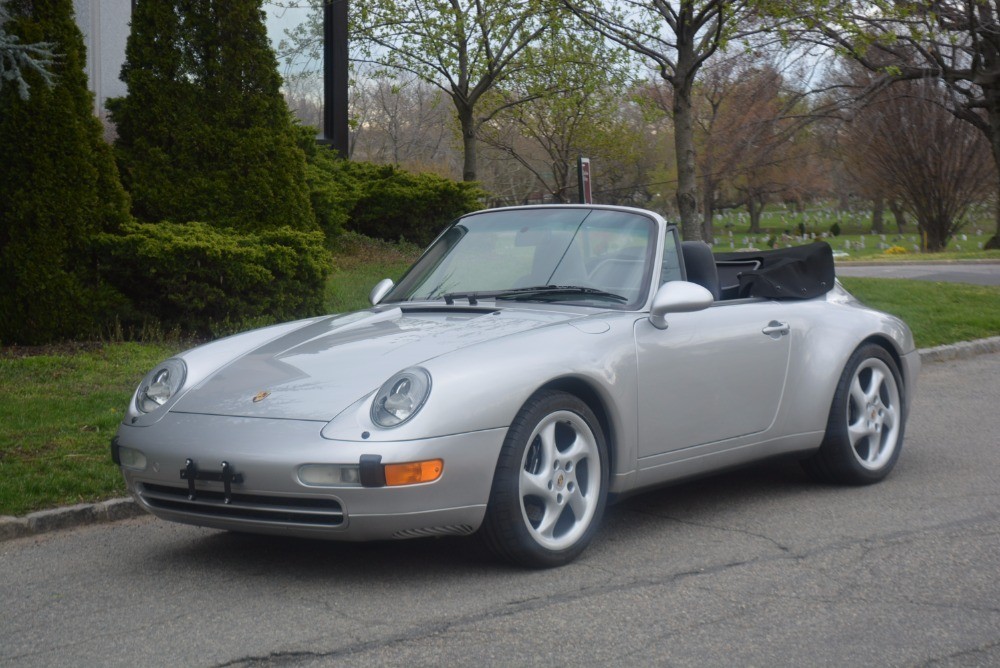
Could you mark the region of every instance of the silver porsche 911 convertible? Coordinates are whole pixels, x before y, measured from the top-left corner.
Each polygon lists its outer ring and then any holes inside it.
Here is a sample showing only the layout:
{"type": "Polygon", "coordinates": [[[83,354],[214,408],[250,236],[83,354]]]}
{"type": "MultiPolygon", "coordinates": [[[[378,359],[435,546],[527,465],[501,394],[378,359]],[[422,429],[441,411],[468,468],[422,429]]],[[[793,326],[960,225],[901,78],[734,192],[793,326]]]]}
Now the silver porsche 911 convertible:
{"type": "Polygon", "coordinates": [[[920,359],[904,322],[858,303],[835,279],[831,250],[823,242],[776,251],[715,254],[703,242],[680,242],[677,228],[655,213],[623,207],[568,205],[496,209],[466,215],[448,227],[399,281],[382,280],[371,292],[372,309],[267,327],[203,345],[162,362],[141,381],[112,445],[112,455],[141,506],[162,519],[230,530],[344,540],[394,539],[478,533],[497,556],[529,567],[565,565],[583,551],[598,529],[608,498],[777,455],[797,455],[811,474],[823,480],[848,484],[874,483],[889,474],[899,456],[920,359]]]}

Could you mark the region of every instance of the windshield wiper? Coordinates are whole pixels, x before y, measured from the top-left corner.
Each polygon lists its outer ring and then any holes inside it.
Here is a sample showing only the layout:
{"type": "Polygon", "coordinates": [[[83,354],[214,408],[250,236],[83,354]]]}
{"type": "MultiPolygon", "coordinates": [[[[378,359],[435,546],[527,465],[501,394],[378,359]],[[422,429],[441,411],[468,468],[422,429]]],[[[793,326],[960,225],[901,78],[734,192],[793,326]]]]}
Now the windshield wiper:
{"type": "Polygon", "coordinates": [[[442,297],[448,305],[453,305],[456,299],[467,299],[470,306],[474,306],[478,304],[478,299],[484,299],[499,298],[503,295],[514,294],[519,293],[524,290],[533,291],[539,288],[521,288],[515,289],[488,291],[458,292],[451,292],[440,296],[442,297]]]}
{"type": "Polygon", "coordinates": [[[496,299],[528,300],[540,297],[572,297],[577,296],[585,298],[599,298],[624,303],[628,301],[627,297],[595,288],[579,286],[565,286],[550,285],[521,288],[514,290],[504,291],[500,294],[496,295],[496,299]]]}
{"type": "Polygon", "coordinates": [[[447,293],[441,296],[445,301],[447,305],[453,305],[456,299],[467,299],[470,306],[477,306],[479,298],[487,298],[495,296],[492,292],[487,292],[455,292],[447,293]]]}
{"type": "Polygon", "coordinates": [[[478,299],[489,298],[508,300],[529,300],[541,297],[567,297],[600,298],[624,303],[628,301],[626,297],[594,288],[579,286],[568,286],[546,285],[491,291],[467,292],[456,292],[448,293],[442,296],[447,304],[452,305],[455,299],[468,299],[470,305],[477,305],[478,299]]]}

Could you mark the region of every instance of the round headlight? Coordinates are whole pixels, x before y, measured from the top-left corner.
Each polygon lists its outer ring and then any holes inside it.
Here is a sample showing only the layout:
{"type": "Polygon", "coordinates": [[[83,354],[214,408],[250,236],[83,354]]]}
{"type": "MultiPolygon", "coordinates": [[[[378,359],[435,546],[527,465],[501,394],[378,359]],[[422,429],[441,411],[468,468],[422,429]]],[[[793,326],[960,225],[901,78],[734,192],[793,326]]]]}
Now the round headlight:
{"type": "Polygon", "coordinates": [[[394,427],[403,423],[410,419],[418,412],[425,402],[431,389],[431,377],[427,371],[417,366],[397,373],[382,385],[375,397],[372,407],[371,416],[374,423],[382,427],[394,427]]]}
{"type": "Polygon", "coordinates": [[[137,391],[135,404],[138,411],[142,413],[150,413],[162,407],[182,386],[186,375],[186,367],[183,361],[176,359],[170,359],[158,366],[144,378],[137,391]]]}

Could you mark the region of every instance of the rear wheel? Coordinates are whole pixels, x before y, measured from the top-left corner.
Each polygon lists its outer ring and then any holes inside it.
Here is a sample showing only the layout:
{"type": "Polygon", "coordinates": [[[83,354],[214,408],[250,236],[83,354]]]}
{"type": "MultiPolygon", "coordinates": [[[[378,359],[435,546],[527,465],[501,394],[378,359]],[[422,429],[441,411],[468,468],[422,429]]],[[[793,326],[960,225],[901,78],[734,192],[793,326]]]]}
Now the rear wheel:
{"type": "Polygon", "coordinates": [[[588,406],[574,395],[557,391],[542,391],[532,396],[514,419],[501,450],[482,531],[487,546],[498,556],[521,565],[537,568],[553,567],[569,563],[584,550],[597,530],[606,504],[608,480],[608,462],[607,449],[598,421],[588,406]]]}
{"type": "Polygon", "coordinates": [[[905,423],[900,376],[895,360],[884,348],[875,344],[865,344],[854,352],[845,367],[834,396],[823,443],[816,454],[803,463],[809,473],[825,481],[849,484],[868,484],[881,480],[889,474],[898,459],[902,445],[905,423]]]}

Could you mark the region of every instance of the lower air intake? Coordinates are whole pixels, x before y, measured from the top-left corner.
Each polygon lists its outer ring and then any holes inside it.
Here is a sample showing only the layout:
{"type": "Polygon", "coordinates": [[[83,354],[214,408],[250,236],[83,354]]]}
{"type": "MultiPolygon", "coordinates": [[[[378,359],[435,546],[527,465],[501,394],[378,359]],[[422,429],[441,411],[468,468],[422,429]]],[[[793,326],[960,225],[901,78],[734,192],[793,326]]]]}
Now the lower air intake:
{"type": "Polygon", "coordinates": [[[327,528],[342,525],[344,521],[344,513],[340,502],[333,499],[314,497],[287,497],[232,493],[229,504],[225,502],[225,493],[220,491],[198,489],[195,500],[188,499],[188,488],[144,483],[139,486],[139,495],[146,504],[155,509],[192,515],[288,525],[310,526],[327,528]]]}

